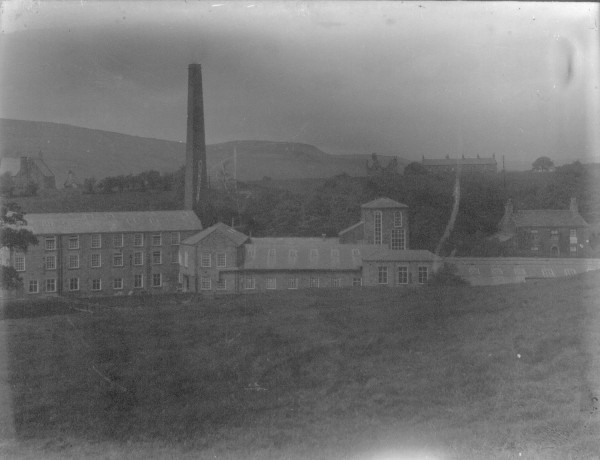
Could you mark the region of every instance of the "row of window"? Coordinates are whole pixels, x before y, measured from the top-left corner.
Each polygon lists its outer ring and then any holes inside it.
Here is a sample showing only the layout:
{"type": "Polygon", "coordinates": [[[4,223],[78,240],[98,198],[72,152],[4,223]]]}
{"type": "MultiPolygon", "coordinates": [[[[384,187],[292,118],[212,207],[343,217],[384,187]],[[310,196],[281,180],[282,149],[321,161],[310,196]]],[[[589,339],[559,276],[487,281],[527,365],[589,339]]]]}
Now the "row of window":
{"type": "MultiPolygon", "coordinates": [[[[53,293],[57,291],[57,279],[45,279],[45,292],[53,293]]],[[[33,279],[28,281],[28,293],[32,294],[40,292],[40,286],[37,279],[33,279]]],[[[73,277],[68,280],[69,291],[80,291],[80,279],[76,277],[73,277]]],[[[144,288],[144,274],[136,274],[133,278],[133,288],[144,288]]],[[[113,290],[122,290],[124,287],[124,280],[120,276],[112,279],[111,285],[113,290]]],[[[103,279],[91,279],[91,291],[101,291],[103,287],[103,279]]],[[[152,287],[162,287],[162,273],[156,273],[152,275],[152,287]]]]}
{"type": "MultiPolygon", "coordinates": [[[[72,269],[80,269],[80,254],[68,254],[67,268],[72,269]]],[[[57,265],[57,255],[49,255],[44,258],[46,270],[55,270],[57,265]]],[[[102,267],[102,255],[97,253],[90,254],[90,268],[98,268],[102,267]]],[[[22,272],[26,270],[24,255],[16,255],[14,264],[15,270],[22,272]]],[[[131,261],[133,265],[140,266],[144,264],[144,253],[140,251],[134,252],[131,261]]],[[[124,266],[124,257],[123,253],[116,253],[112,255],[112,266],[116,267],[120,267],[124,266]]],[[[162,264],[162,251],[153,251],[151,255],[152,259],[152,264],[157,265],[162,264]]],[[[172,252],[171,263],[178,263],[178,252],[172,252]]]]}
{"type": "MultiPolygon", "coordinates": [[[[531,229],[530,232],[531,237],[534,241],[539,239],[539,230],[535,229],[531,229]]],[[[559,230],[554,229],[556,230],[550,230],[550,239],[557,240],[559,239],[559,230]]],[[[575,229],[571,229],[570,228],[569,233],[570,238],[577,238],[577,230],[575,229]]]]}
{"type": "MultiPolygon", "coordinates": [[[[533,243],[535,244],[531,246],[531,251],[536,252],[540,251],[540,246],[536,244],[536,242],[533,243]]],[[[577,253],[577,246],[575,245],[571,245],[568,250],[572,253],[577,253]]],[[[552,246],[551,248],[551,252],[555,254],[559,254],[559,250],[558,246],[552,246]]]]}
{"type": "MultiPolygon", "coordinates": [[[[212,265],[212,255],[209,253],[201,253],[200,259],[201,267],[206,268],[210,268],[212,265]]],[[[216,268],[226,268],[226,254],[220,253],[215,255],[216,263],[216,268]]],[[[186,267],[188,266],[187,253],[184,253],[184,266],[186,267]]]]}
{"type": "MultiPolygon", "coordinates": [[[[244,289],[251,290],[256,289],[256,281],[255,277],[244,277],[241,282],[244,289]]],[[[200,290],[212,290],[212,281],[210,277],[200,277],[200,290]]],[[[265,286],[267,290],[273,290],[277,289],[277,278],[267,278],[266,281],[265,286]]],[[[290,278],[286,280],[286,289],[298,289],[298,278],[290,278]]],[[[309,287],[314,288],[319,288],[321,279],[317,277],[309,278],[309,287]]],[[[215,284],[217,290],[226,290],[226,279],[218,279],[215,284]]],[[[330,287],[342,287],[342,282],[341,278],[330,278],[330,287]]],[[[362,286],[362,279],[359,277],[353,277],[353,286],[362,286]]]]}
{"type": "MultiPolygon", "coordinates": [[[[397,267],[397,284],[409,284],[408,267],[404,267],[400,266],[402,267],[397,267]]],[[[389,284],[388,270],[388,266],[378,266],[378,284],[389,284]]],[[[418,267],[418,284],[425,284],[428,279],[428,267],[418,267]]]]}
{"type": "MultiPolygon", "coordinates": [[[[94,249],[98,249],[102,247],[102,234],[92,234],[90,237],[90,248],[94,249]]],[[[80,248],[80,235],[70,235],[68,239],[68,249],[75,250],[80,248]]],[[[57,236],[45,237],[45,249],[48,251],[53,251],[57,249],[57,236]]],[[[113,247],[118,248],[124,247],[124,240],[125,238],[123,233],[116,234],[113,234],[113,247]]],[[[137,247],[144,246],[144,233],[135,233],[133,236],[133,245],[137,247]]],[[[162,246],[162,233],[156,233],[151,236],[151,246],[162,246]]],[[[179,245],[180,241],[180,232],[171,232],[170,237],[171,245],[179,245]]]]}

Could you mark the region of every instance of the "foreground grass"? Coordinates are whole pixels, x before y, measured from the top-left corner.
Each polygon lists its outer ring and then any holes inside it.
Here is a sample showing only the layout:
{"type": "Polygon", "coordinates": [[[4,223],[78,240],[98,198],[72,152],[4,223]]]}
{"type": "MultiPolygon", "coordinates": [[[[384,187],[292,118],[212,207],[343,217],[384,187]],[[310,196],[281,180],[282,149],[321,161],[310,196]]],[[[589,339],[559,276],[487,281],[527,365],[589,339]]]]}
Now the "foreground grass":
{"type": "Polygon", "coordinates": [[[7,320],[14,417],[18,441],[0,448],[6,458],[227,458],[231,459],[380,458],[541,459],[600,458],[600,424],[594,398],[598,396],[591,370],[593,357],[583,333],[593,319],[591,303],[600,293],[598,273],[512,286],[426,289],[419,291],[371,290],[327,290],[204,299],[170,297],[148,299],[143,305],[136,299],[110,299],[111,307],[88,313],[7,320]]]}

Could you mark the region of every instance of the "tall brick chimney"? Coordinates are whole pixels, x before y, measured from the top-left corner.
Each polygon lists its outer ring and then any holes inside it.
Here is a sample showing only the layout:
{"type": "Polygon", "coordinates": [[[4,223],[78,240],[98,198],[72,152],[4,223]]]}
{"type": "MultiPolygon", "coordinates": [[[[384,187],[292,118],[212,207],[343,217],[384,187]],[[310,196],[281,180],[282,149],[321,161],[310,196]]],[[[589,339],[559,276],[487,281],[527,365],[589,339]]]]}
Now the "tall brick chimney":
{"type": "Polygon", "coordinates": [[[190,64],[188,70],[188,103],[186,149],[185,184],[184,209],[189,210],[199,210],[201,219],[206,202],[208,186],[207,179],[206,153],[203,102],[202,77],[200,64],[190,64]]]}

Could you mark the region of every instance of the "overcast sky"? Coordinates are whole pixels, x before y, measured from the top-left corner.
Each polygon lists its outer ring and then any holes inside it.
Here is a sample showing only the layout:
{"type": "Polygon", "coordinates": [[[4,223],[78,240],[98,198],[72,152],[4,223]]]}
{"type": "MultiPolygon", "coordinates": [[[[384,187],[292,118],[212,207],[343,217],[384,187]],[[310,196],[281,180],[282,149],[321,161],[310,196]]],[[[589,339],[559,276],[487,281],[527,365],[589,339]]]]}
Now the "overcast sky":
{"type": "Polygon", "coordinates": [[[0,117],[62,123],[147,137],[185,141],[188,63],[202,64],[207,144],[245,139],[305,142],[331,153],[379,153],[414,160],[452,156],[506,156],[507,163],[530,162],[543,154],[562,162],[600,156],[599,124],[599,6],[591,3],[366,2],[286,2],[39,2],[2,2],[0,53],[0,117]]]}

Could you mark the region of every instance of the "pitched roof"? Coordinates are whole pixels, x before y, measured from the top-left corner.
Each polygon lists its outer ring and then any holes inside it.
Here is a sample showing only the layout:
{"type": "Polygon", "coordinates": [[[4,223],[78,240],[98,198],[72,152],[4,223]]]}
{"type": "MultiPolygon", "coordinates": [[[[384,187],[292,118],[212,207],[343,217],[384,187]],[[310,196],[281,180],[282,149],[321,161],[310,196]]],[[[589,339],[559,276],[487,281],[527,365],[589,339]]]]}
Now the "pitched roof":
{"type": "Polygon", "coordinates": [[[439,166],[474,165],[497,164],[496,158],[446,158],[444,159],[423,159],[421,163],[425,166],[431,165],[432,166],[439,166]]]}
{"type": "Polygon", "coordinates": [[[516,226],[521,227],[590,227],[579,213],[575,213],[570,210],[519,210],[514,212],[511,216],[516,226]]]}
{"type": "Polygon", "coordinates": [[[363,261],[428,261],[441,260],[439,257],[427,250],[390,250],[385,246],[374,247],[370,246],[371,250],[366,250],[362,257],[363,261]]]}
{"type": "Polygon", "coordinates": [[[363,208],[374,208],[378,209],[385,208],[396,208],[401,207],[408,208],[408,206],[391,199],[383,197],[374,200],[361,206],[363,208]]]}
{"type": "Polygon", "coordinates": [[[191,245],[195,245],[209,235],[216,231],[221,233],[231,240],[238,246],[242,244],[247,241],[249,237],[246,235],[225,224],[218,222],[218,223],[182,241],[182,244],[191,245]]]}
{"type": "Polygon", "coordinates": [[[21,163],[20,158],[0,158],[0,175],[4,174],[7,172],[9,172],[11,176],[17,175],[21,167],[21,163]]]}
{"type": "Polygon", "coordinates": [[[202,226],[200,221],[193,211],[178,210],[180,211],[152,211],[118,212],[65,213],[29,214],[24,215],[27,222],[26,228],[31,230],[35,234],[67,234],[129,232],[169,231],[187,231],[200,230],[202,226]]]}
{"type": "Polygon", "coordinates": [[[359,270],[362,265],[361,252],[370,245],[338,244],[337,239],[307,238],[257,238],[252,240],[252,244],[245,244],[246,254],[244,260],[244,270],[265,270],[269,271],[278,270],[334,270],[338,271],[359,270]]]}
{"type": "Polygon", "coordinates": [[[44,161],[40,158],[31,157],[30,156],[29,161],[35,164],[38,168],[42,175],[46,177],[53,177],[54,175],[44,161]]]}

